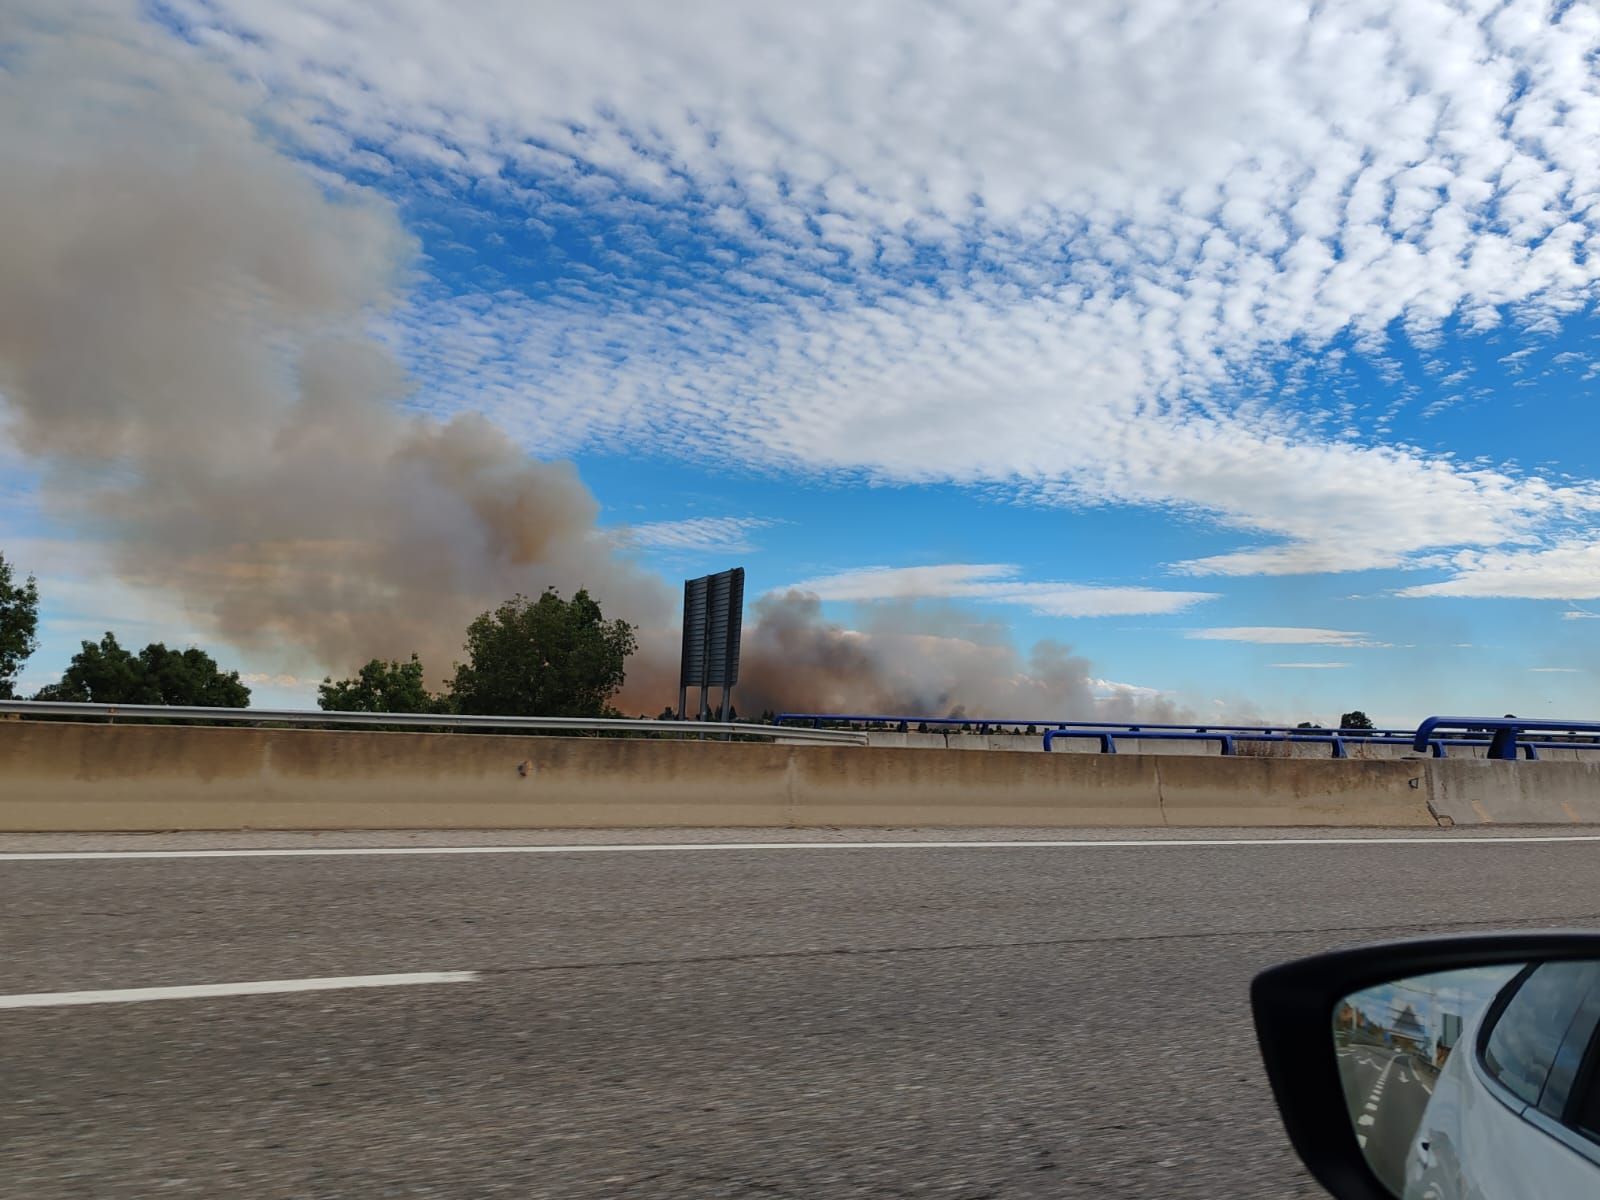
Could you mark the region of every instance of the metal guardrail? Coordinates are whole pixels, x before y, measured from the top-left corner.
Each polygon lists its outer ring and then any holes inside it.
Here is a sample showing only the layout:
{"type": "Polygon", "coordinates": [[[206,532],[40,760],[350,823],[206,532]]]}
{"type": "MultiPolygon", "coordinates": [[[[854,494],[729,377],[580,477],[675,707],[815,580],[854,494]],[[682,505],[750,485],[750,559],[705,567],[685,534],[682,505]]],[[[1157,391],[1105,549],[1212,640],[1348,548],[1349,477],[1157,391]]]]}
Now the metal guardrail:
{"type": "Polygon", "coordinates": [[[935,717],[861,714],[783,713],[773,718],[777,724],[816,728],[825,722],[837,724],[887,726],[906,732],[920,725],[967,729],[975,728],[982,732],[1009,728],[1107,730],[1118,736],[1135,736],[1144,731],[1208,735],[1227,734],[1238,736],[1280,734],[1326,738],[1333,735],[1410,740],[1414,736],[1411,729],[1338,730],[1331,727],[1304,728],[1281,725],[1239,725],[1223,723],[1176,724],[1153,722],[1105,722],[1061,720],[935,717]]]}
{"type": "Polygon", "coordinates": [[[811,729],[762,724],[614,718],[589,718],[345,712],[313,710],[83,703],[58,701],[0,700],[0,713],[28,716],[98,717],[116,719],[309,725],[377,726],[421,728],[594,731],[643,734],[670,733],[707,736],[736,735],[818,743],[869,745],[865,732],[811,729]]]}
{"type": "MultiPolygon", "coordinates": [[[[1425,751],[1439,728],[1457,729],[1467,733],[1480,732],[1491,734],[1487,758],[1516,761],[1519,745],[1518,734],[1537,730],[1545,733],[1600,734],[1600,721],[1565,721],[1542,719],[1433,716],[1424,720],[1415,732],[1413,747],[1418,752],[1425,751]]],[[[1543,748],[1586,748],[1585,742],[1539,742],[1519,744],[1530,751],[1536,746],[1543,748]]],[[[1599,748],[1591,740],[1587,748],[1599,748]]],[[[1534,752],[1527,757],[1538,757],[1534,752]]]]}
{"type": "Polygon", "coordinates": [[[1541,750],[1600,750],[1600,722],[1478,717],[1429,717],[1416,729],[1343,729],[1256,725],[1020,720],[974,717],[935,717],[832,713],[781,713],[774,719],[778,725],[820,733],[823,723],[909,732],[919,726],[963,729],[986,733],[1012,728],[1042,731],[1047,752],[1056,738],[1099,741],[1101,753],[1116,753],[1117,738],[1221,743],[1223,755],[1240,753],[1235,742],[1310,742],[1330,745],[1333,758],[1346,758],[1349,745],[1398,745],[1437,758],[1446,757],[1450,748],[1485,749],[1490,759],[1537,761],[1541,750]],[[1568,740],[1526,739],[1518,735],[1533,732],[1570,735],[1568,740]],[[1440,736],[1439,730],[1460,731],[1454,736],[1440,736]]]}

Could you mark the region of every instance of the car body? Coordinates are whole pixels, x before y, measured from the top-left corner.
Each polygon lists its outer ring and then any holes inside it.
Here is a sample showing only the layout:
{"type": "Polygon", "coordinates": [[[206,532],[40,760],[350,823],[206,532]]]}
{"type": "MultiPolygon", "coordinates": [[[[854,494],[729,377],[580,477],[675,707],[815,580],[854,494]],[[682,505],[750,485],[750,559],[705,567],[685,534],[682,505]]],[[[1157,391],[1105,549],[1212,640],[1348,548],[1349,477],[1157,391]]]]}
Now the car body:
{"type": "Polygon", "coordinates": [[[1462,1036],[1441,1070],[1406,1160],[1404,1200],[1544,1200],[1555,1197],[1600,1196],[1600,1037],[1600,963],[1543,963],[1521,970],[1488,1005],[1463,1026],[1462,1036]]]}

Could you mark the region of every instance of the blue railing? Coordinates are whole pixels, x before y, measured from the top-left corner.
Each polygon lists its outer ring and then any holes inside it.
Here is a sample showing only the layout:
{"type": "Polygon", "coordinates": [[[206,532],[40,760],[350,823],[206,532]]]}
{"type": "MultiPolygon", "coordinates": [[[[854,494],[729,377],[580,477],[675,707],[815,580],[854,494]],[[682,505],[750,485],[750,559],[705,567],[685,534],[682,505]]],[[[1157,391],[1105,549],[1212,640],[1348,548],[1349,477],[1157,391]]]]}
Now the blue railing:
{"type": "Polygon", "coordinates": [[[1487,758],[1516,761],[1519,746],[1528,751],[1527,758],[1537,758],[1536,749],[1569,748],[1596,745],[1592,735],[1600,734],[1600,722],[1533,719],[1510,717],[1498,718],[1433,716],[1424,720],[1416,730],[1412,748],[1420,753],[1426,750],[1436,740],[1433,736],[1438,729],[1457,729],[1467,733],[1489,733],[1487,758]],[[1533,731],[1579,735],[1591,735],[1587,742],[1555,741],[1519,742],[1519,734],[1533,731]]]}
{"type": "Polygon", "coordinates": [[[1101,753],[1116,754],[1118,739],[1216,743],[1224,755],[1236,755],[1239,741],[1327,744],[1333,758],[1347,758],[1349,745],[1396,745],[1443,759],[1451,748],[1484,749],[1488,758],[1500,760],[1539,760],[1539,750],[1570,749],[1600,750],[1600,722],[1470,717],[1429,717],[1415,729],[1333,729],[1261,725],[1141,723],[853,714],[783,713],[775,717],[775,723],[820,728],[825,724],[878,727],[903,732],[934,727],[978,730],[979,734],[1010,729],[1042,730],[1044,750],[1051,751],[1056,739],[1096,741],[1101,753]],[[1519,735],[1526,733],[1563,734],[1566,740],[1523,740],[1519,735]]]}
{"type": "MultiPolygon", "coordinates": [[[[1224,723],[1181,724],[1142,722],[1101,722],[1052,719],[1003,719],[988,717],[940,717],[888,715],[820,713],[781,713],[774,718],[775,723],[820,728],[824,723],[856,725],[883,726],[905,733],[919,726],[973,729],[984,732],[1009,728],[1105,730],[1121,735],[1131,735],[1146,731],[1201,734],[1285,734],[1327,737],[1339,731],[1324,727],[1305,729],[1280,725],[1239,725],[1224,723]]],[[[1410,728],[1361,730],[1363,736],[1410,740],[1414,734],[1410,728]]]]}

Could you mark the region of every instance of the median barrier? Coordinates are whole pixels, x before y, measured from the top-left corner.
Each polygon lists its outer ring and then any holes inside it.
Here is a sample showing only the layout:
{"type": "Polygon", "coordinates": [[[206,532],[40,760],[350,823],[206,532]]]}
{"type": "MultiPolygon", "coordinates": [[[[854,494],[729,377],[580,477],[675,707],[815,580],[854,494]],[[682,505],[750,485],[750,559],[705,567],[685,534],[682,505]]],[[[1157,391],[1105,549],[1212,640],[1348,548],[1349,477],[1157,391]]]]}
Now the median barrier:
{"type": "Polygon", "coordinates": [[[1024,754],[929,754],[913,749],[856,751],[848,747],[807,747],[795,753],[791,824],[798,826],[1090,827],[1095,826],[1158,826],[1164,824],[1154,763],[1137,757],[1024,754]]]}
{"type": "Polygon", "coordinates": [[[1238,755],[1213,759],[1198,757],[1164,757],[1158,763],[1164,814],[1169,825],[1234,826],[1433,826],[1438,823],[1429,809],[1426,772],[1430,764],[1420,760],[1409,761],[1306,759],[1238,755]]]}
{"type": "Polygon", "coordinates": [[[1491,824],[1600,824],[1600,761],[1548,761],[1542,756],[1551,752],[1541,751],[1541,760],[1534,762],[1452,757],[1427,763],[1431,805],[1437,815],[1456,825],[1491,824]]]}
{"type": "Polygon", "coordinates": [[[105,831],[119,830],[513,828],[781,826],[787,822],[791,747],[748,743],[367,731],[85,724],[22,721],[0,728],[0,830],[105,831]]]}
{"type": "MultiPolygon", "coordinates": [[[[1385,762],[1123,754],[933,754],[910,749],[602,737],[575,737],[19,721],[0,725],[0,831],[132,831],[258,829],[367,829],[879,826],[1012,827],[1433,824],[1421,775],[1456,762],[1385,762]]],[[[1499,764],[1511,773],[1532,768],[1582,768],[1585,764],[1499,764]]]]}

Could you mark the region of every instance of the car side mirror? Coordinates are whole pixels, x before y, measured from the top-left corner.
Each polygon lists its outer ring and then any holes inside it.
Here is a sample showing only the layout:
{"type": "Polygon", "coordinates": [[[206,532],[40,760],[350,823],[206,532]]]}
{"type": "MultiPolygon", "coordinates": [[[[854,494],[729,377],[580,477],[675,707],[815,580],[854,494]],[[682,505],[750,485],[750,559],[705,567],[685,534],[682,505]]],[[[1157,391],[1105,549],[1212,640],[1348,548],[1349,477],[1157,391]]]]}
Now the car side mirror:
{"type": "Polygon", "coordinates": [[[1490,934],[1396,942],[1338,951],[1268,969],[1252,981],[1251,996],[1257,1035],[1270,1083],[1292,1145],[1313,1176],[1339,1200],[1393,1200],[1574,1195],[1600,1193],[1600,933],[1555,932],[1490,934]]]}

